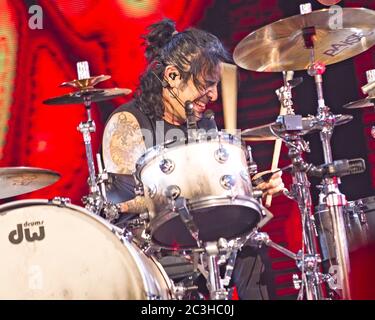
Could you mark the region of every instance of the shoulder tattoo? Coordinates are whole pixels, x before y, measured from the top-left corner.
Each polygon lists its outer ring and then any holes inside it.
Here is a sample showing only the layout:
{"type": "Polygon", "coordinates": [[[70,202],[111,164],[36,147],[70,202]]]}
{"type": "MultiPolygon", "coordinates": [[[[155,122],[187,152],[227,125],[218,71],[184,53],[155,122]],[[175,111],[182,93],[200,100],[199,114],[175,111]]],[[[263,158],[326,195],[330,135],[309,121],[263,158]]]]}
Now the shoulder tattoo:
{"type": "Polygon", "coordinates": [[[103,136],[103,158],[104,164],[108,172],[124,174],[132,174],[135,169],[135,164],[140,157],[146,150],[141,129],[137,119],[130,112],[121,112],[113,115],[106,125],[103,136]]]}

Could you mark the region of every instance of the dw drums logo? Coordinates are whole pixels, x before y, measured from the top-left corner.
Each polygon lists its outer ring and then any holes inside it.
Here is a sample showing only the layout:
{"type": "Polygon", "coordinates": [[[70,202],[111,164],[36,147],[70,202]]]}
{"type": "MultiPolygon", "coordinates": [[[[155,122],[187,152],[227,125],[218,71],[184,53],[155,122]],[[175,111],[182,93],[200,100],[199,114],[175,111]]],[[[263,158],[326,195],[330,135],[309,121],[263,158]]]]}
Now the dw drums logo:
{"type": "Polygon", "coordinates": [[[43,225],[43,221],[35,221],[33,222],[26,222],[22,224],[17,224],[17,229],[10,232],[8,237],[9,241],[13,244],[19,244],[23,241],[24,237],[28,242],[39,241],[43,240],[45,237],[45,230],[43,225]],[[33,228],[39,227],[39,231],[37,232],[32,232],[32,234],[31,235],[30,227],[35,227],[33,228]]]}

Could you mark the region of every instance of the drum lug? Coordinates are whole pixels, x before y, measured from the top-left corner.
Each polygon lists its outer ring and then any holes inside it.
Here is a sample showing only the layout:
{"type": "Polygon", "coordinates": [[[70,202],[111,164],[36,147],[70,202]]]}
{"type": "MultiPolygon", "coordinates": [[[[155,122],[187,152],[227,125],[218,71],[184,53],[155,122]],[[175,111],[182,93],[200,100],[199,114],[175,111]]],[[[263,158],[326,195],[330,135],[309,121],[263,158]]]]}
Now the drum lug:
{"type": "Polygon", "coordinates": [[[152,185],[146,187],[147,192],[148,196],[152,199],[156,196],[157,190],[157,189],[156,185],[152,184],[152,185]]]}
{"type": "Polygon", "coordinates": [[[49,200],[49,202],[60,207],[66,206],[70,204],[71,204],[71,202],[70,198],[60,197],[54,197],[53,199],[49,200]]]}
{"type": "Polygon", "coordinates": [[[124,237],[128,242],[132,242],[134,238],[134,235],[130,232],[126,232],[126,235],[125,233],[124,237]]]}
{"type": "Polygon", "coordinates": [[[165,196],[170,199],[172,200],[176,200],[180,195],[181,193],[181,189],[176,185],[171,185],[169,186],[168,186],[165,192],[165,196]]]}
{"type": "Polygon", "coordinates": [[[217,150],[216,150],[214,154],[215,160],[219,162],[220,163],[224,163],[228,160],[229,156],[229,155],[228,151],[224,148],[220,146],[221,147],[217,150]]]}
{"type": "Polygon", "coordinates": [[[230,190],[235,186],[236,182],[236,178],[232,175],[223,175],[220,179],[220,184],[224,189],[229,190],[230,190]]]}
{"type": "Polygon", "coordinates": [[[172,160],[168,159],[162,159],[159,164],[160,169],[164,174],[168,174],[172,173],[175,167],[175,163],[172,160]]]}

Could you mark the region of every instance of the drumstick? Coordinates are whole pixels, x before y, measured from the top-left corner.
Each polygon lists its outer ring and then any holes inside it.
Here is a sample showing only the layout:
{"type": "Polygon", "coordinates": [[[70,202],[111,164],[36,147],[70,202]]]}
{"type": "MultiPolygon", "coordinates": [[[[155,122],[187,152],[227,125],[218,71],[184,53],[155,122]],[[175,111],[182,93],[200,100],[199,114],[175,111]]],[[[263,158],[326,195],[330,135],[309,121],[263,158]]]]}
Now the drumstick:
{"type": "MultiPolygon", "coordinates": [[[[279,158],[281,151],[282,142],[281,139],[277,139],[275,142],[274,150],[273,155],[271,169],[271,171],[274,171],[278,166],[279,158]]],[[[267,207],[271,206],[272,200],[272,195],[267,195],[265,203],[266,207],[267,207]]],[[[284,115],[285,114],[283,110],[286,109],[282,107],[280,111],[280,115],[284,115]]]]}
{"type": "Polygon", "coordinates": [[[227,132],[232,134],[236,134],[237,124],[237,66],[231,64],[223,63],[223,67],[221,77],[222,98],[223,104],[224,125],[227,132]]]}
{"type": "MultiPolygon", "coordinates": [[[[282,141],[281,139],[276,139],[274,149],[271,167],[271,171],[274,171],[278,166],[279,159],[281,151],[282,141]]],[[[289,71],[287,72],[283,72],[284,84],[284,86],[286,86],[288,81],[292,80],[294,73],[293,71],[289,71]]],[[[267,195],[266,199],[265,204],[266,207],[270,207],[272,202],[272,195],[267,195]]],[[[281,104],[279,115],[285,115],[287,111],[287,108],[282,105],[281,104]]]]}

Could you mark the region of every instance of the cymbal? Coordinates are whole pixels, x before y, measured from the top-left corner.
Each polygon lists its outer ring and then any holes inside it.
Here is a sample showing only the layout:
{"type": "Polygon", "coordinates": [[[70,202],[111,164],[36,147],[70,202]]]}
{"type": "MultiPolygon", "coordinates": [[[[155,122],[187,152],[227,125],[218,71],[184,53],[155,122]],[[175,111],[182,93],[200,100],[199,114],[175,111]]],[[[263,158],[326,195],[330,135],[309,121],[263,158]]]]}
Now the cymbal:
{"type": "Polygon", "coordinates": [[[85,102],[85,100],[89,100],[92,102],[98,102],[112,99],[121,96],[129,95],[132,91],[129,89],[114,88],[108,89],[96,89],[90,88],[92,89],[87,89],[74,92],[64,95],[48,99],[43,101],[44,104],[51,105],[76,104],[85,102]]]}
{"type": "Polygon", "coordinates": [[[89,78],[83,79],[77,79],[70,81],[64,82],[59,86],[64,87],[72,87],[82,89],[92,88],[97,84],[111,78],[111,76],[107,75],[101,75],[97,76],[94,76],[89,78]]]}
{"type": "MultiPolygon", "coordinates": [[[[282,128],[282,124],[278,122],[274,122],[268,124],[244,130],[241,133],[242,139],[245,141],[270,141],[275,140],[279,137],[276,136],[287,132],[282,128]],[[273,133],[275,131],[276,135],[273,133]]],[[[302,130],[300,131],[300,135],[304,135],[322,130],[323,126],[315,116],[311,116],[302,118],[302,130]]],[[[336,126],[342,125],[352,120],[354,116],[348,115],[334,115],[335,119],[334,122],[336,126]]]]}
{"type": "Polygon", "coordinates": [[[363,99],[351,102],[343,106],[344,108],[349,109],[353,109],[371,107],[375,107],[375,97],[368,97],[363,99]]]}
{"type": "Polygon", "coordinates": [[[336,21],[329,9],[318,10],[304,15],[297,15],[274,22],[251,33],[242,40],[235,48],[233,57],[236,64],[245,69],[262,72],[273,72],[305,70],[311,65],[311,50],[305,48],[303,36],[303,29],[309,27],[315,27],[314,46],[315,60],[328,65],[342,61],[364,52],[375,44],[375,11],[363,8],[342,8],[342,14],[336,21]],[[342,28],[335,28],[334,22],[341,22],[342,17],[342,28]]]}
{"type": "Polygon", "coordinates": [[[0,169],[0,199],[11,197],[35,191],[50,185],[54,183],[60,179],[60,174],[50,170],[38,168],[26,167],[5,167],[0,169]]]}

